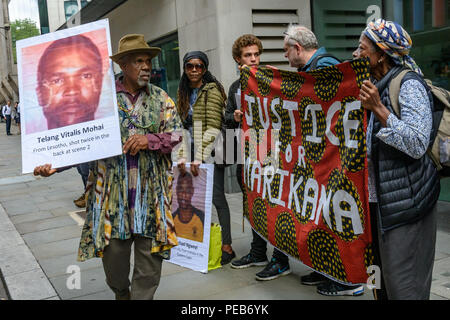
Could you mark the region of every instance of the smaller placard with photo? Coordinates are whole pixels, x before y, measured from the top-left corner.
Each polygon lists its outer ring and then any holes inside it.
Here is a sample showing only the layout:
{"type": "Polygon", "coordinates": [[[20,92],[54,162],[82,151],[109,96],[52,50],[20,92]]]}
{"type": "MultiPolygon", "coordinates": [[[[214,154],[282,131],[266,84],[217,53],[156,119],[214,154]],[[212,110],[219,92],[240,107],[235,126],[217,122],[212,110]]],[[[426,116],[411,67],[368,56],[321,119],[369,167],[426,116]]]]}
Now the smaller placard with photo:
{"type": "Polygon", "coordinates": [[[179,244],[171,250],[171,257],[168,261],[178,265],[192,269],[192,270],[207,273],[208,269],[209,242],[210,238],[211,211],[213,187],[214,165],[210,164],[202,164],[199,168],[199,175],[195,177],[191,174],[189,164],[186,164],[186,175],[181,175],[175,163],[173,167],[174,176],[173,189],[172,212],[176,232],[179,244]]]}

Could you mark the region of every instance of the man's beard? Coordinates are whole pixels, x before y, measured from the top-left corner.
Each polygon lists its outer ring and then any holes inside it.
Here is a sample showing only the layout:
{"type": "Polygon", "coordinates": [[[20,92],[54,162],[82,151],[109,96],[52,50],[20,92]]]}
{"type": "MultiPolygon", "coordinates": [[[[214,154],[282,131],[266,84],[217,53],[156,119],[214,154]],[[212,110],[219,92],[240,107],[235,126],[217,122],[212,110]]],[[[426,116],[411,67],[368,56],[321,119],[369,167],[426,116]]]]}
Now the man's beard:
{"type": "Polygon", "coordinates": [[[140,72],[138,78],[137,82],[138,86],[143,87],[147,86],[150,81],[150,78],[151,74],[146,72],[140,72]],[[143,81],[142,76],[148,76],[149,78],[149,80],[144,80],[143,81]]]}

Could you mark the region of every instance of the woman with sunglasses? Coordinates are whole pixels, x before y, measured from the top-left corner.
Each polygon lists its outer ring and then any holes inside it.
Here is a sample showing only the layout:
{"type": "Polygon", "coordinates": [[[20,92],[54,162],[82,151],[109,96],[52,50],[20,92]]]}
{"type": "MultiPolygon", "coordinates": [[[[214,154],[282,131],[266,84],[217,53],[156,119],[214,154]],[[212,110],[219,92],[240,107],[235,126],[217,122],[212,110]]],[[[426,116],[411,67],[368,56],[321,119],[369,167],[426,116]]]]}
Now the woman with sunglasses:
{"type": "MultiPolygon", "coordinates": [[[[190,149],[192,162],[190,167],[191,172],[194,176],[198,176],[199,165],[207,159],[211,154],[214,140],[216,136],[221,130],[226,99],[226,95],[223,87],[220,83],[208,70],[209,61],[207,55],[201,51],[187,52],[183,59],[183,74],[180,81],[177,97],[177,108],[185,129],[188,130],[192,138],[190,149]],[[201,122],[201,131],[199,127],[194,128],[193,125],[201,122]],[[198,149],[194,150],[194,145],[198,149]]],[[[222,257],[221,264],[224,265],[228,263],[236,256],[231,246],[231,236],[230,213],[229,207],[225,196],[224,185],[225,168],[222,166],[215,165],[214,172],[213,203],[217,211],[219,220],[222,230],[222,257]]],[[[179,156],[178,165],[181,174],[185,173],[186,152],[182,152],[179,156]]]]}

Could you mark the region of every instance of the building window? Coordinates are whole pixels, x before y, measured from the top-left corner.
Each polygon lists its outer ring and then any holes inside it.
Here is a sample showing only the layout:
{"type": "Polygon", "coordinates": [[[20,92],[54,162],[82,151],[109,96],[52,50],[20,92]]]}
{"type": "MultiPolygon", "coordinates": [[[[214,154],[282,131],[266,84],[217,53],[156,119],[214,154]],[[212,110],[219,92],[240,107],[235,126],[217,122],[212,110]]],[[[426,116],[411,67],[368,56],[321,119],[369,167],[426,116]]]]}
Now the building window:
{"type": "Polygon", "coordinates": [[[289,24],[299,24],[299,18],[296,10],[282,9],[277,10],[267,9],[252,9],[252,20],[253,34],[257,36],[261,41],[264,49],[261,58],[261,64],[265,64],[274,66],[278,68],[285,69],[289,69],[289,62],[284,56],[283,48],[284,42],[284,37],[283,33],[286,31],[289,24]]]}
{"type": "Polygon", "coordinates": [[[49,27],[48,11],[47,6],[47,0],[38,0],[39,19],[40,23],[40,28],[41,34],[45,34],[50,32],[49,27]]]}
{"type": "Polygon", "coordinates": [[[434,84],[450,91],[450,39],[448,35],[450,34],[450,1],[446,0],[389,0],[384,2],[388,5],[386,15],[388,20],[393,20],[401,24],[411,36],[413,44],[410,54],[415,60],[424,73],[425,77],[433,81],[434,84]]]}
{"type": "Polygon", "coordinates": [[[313,29],[320,46],[325,47],[328,52],[333,54],[342,60],[352,59],[352,53],[358,46],[360,35],[365,28],[368,22],[381,17],[382,0],[361,0],[357,2],[350,0],[333,1],[325,0],[313,0],[311,4],[313,12],[313,29]]]}
{"type": "MultiPolygon", "coordinates": [[[[66,21],[68,20],[75,14],[79,11],[78,2],[77,0],[65,0],[64,3],[64,9],[66,21]]],[[[88,1],[86,0],[81,0],[80,2],[81,8],[83,8],[87,5],[88,1]]]]}
{"type": "Polygon", "coordinates": [[[151,83],[152,83],[166,91],[175,102],[180,78],[179,51],[178,34],[176,33],[151,42],[148,45],[161,48],[161,54],[152,59],[152,72],[151,83]]]}

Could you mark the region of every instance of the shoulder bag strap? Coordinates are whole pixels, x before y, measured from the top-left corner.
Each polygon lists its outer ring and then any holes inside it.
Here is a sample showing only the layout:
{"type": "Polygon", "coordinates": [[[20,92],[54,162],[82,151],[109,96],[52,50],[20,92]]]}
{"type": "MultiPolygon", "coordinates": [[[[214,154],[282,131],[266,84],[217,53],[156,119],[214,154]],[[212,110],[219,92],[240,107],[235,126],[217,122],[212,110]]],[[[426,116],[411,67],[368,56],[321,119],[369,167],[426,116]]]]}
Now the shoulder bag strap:
{"type": "Polygon", "coordinates": [[[316,69],[316,67],[318,63],[319,60],[324,57],[329,57],[333,58],[338,61],[340,62],[342,61],[333,55],[334,54],[328,53],[323,53],[325,54],[321,54],[315,57],[313,61],[312,61],[310,65],[310,69],[312,70],[316,69]]]}
{"type": "Polygon", "coordinates": [[[392,107],[395,114],[398,118],[400,118],[400,114],[399,95],[400,91],[401,83],[405,75],[409,72],[411,72],[411,70],[405,69],[400,72],[395,76],[392,78],[389,84],[389,96],[391,104],[392,107]]]}

